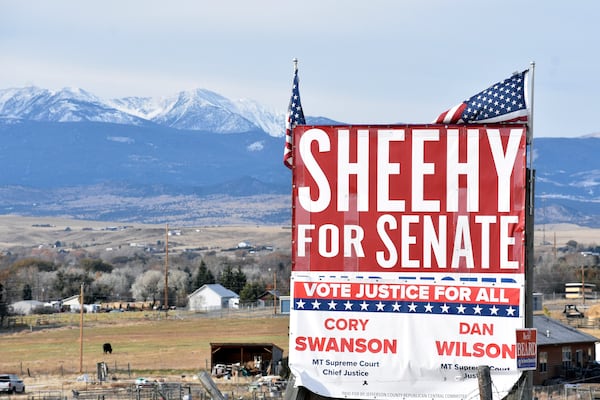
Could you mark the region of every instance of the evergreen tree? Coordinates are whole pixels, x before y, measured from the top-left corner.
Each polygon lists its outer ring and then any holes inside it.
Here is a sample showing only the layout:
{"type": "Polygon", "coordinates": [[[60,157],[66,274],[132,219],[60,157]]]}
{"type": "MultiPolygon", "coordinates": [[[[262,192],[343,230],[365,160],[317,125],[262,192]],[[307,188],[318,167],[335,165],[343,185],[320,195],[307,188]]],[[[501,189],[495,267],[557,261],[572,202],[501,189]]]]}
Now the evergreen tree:
{"type": "Polygon", "coordinates": [[[226,265],[222,271],[221,272],[218,281],[222,286],[228,289],[232,290],[235,285],[234,273],[232,268],[231,265],[226,265]]]}
{"type": "Polygon", "coordinates": [[[257,301],[258,297],[265,292],[265,285],[260,282],[248,282],[243,288],[240,293],[240,303],[251,303],[257,301]]]}
{"type": "Polygon", "coordinates": [[[8,309],[5,300],[4,286],[0,283],[0,326],[2,326],[4,321],[4,319],[8,314],[8,309]]]}
{"type": "MultiPolygon", "coordinates": [[[[79,294],[81,290],[81,284],[88,288],[93,281],[87,274],[77,271],[66,271],[61,269],[57,273],[52,284],[52,288],[59,297],[64,298],[74,295],[79,294]]],[[[88,292],[84,292],[84,303],[88,303],[92,300],[90,295],[88,292]]]]}
{"type": "Polygon", "coordinates": [[[32,289],[30,285],[29,284],[25,284],[23,288],[23,300],[32,300],[33,298],[32,293],[32,289]]]}
{"type": "Polygon", "coordinates": [[[239,265],[236,272],[234,271],[231,265],[227,265],[222,272],[219,279],[219,283],[226,288],[236,293],[240,293],[246,283],[247,278],[245,274],[241,271],[241,267],[239,265]]]}
{"type": "Polygon", "coordinates": [[[199,288],[206,284],[215,284],[215,278],[211,271],[207,268],[206,263],[202,260],[199,267],[194,280],[192,289],[194,290],[199,288]]]}
{"type": "Polygon", "coordinates": [[[237,271],[235,271],[234,276],[234,289],[230,289],[232,290],[236,293],[240,293],[243,289],[245,286],[247,282],[247,278],[245,274],[242,271],[240,266],[239,265],[237,271]]]}

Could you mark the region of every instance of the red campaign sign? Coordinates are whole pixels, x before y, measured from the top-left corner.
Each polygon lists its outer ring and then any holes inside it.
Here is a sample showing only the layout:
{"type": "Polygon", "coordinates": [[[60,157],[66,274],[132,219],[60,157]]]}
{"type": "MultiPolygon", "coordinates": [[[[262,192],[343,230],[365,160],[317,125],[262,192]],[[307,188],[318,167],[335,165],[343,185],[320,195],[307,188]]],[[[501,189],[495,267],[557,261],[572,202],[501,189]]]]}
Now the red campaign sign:
{"type": "Polygon", "coordinates": [[[519,306],[521,297],[521,288],[512,287],[485,287],[473,285],[466,285],[452,286],[447,284],[443,285],[408,283],[392,283],[334,282],[323,281],[313,282],[293,281],[295,298],[319,299],[328,300],[381,300],[410,301],[456,303],[499,304],[519,306]]]}
{"type": "Polygon", "coordinates": [[[407,126],[299,126],[294,129],[293,218],[293,271],[389,272],[400,273],[467,273],[524,274],[524,253],[526,166],[526,125],[411,125],[407,126]]]}
{"type": "Polygon", "coordinates": [[[517,368],[521,370],[537,370],[537,330],[534,328],[527,328],[525,329],[516,329],[516,348],[517,352],[516,356],[517,362],[517,368]]]}

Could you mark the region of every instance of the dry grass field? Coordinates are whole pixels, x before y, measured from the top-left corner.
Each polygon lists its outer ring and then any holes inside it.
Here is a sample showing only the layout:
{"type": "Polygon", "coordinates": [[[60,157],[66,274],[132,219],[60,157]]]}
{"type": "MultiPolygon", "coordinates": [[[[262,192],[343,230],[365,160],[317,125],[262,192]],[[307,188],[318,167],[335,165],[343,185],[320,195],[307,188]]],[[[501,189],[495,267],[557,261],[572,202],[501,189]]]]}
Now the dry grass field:
{"type": "MultiPolygon", "coordinates": [[[[25,217],[9,215],[0,215],[0,250],[18,246],[27,247],[50,245],[59,241],[68,246],[73,244],[91,250],[104,251],[108,248],[116,249],[120,246],[129,246],[134,243],[141,244],[152,244],[165,239],[167,225],[149,225],[133,223],[105,222],[42,217],[25,217]]],[[[290,251],[291,245],[291,231],[289,227],[273,226],[215,226],[181,227],[169,224],[168,229],[179,231],[180,235],[169,237],[169,249],[176,252],[188,248],[231,248],[243,241],[271,245],[276,250],[290,251]]],[[[568,224],[548,224],[535,227],[534,234],[534,243],[538,245],[544,241],[561,246],[570,240],[585,244],[600,244],[600,230],[568,224]]]]}
{"type": "Polygon", "coordinates": [[[541,226],[536,226],[534,233],[536,246],[544,240],[549,243],[555,244],[559,247],[565,244],[570,240],[574,240],[579,243],[591,245],[596,245],[600,244],[600,229],[595,229],[569,224],[548,224],[541,226]]]}
{"type": "Polygon", "coordinates": [[[94,378],[98,362],[105,362],[109,369],[109,375],[115,383],[133,382],[135,378],[142,376],[152,379],[174,381],[189,380],[201,370],[210,370],[210,342],[262,342],[273,343],[284,349],[285,356],[288,348],[288,316],[273,315],[271,310],[261,313],[240,311],[210,317],[206,315],[172,311],[166,316],[164,312],[136,312],[97,314],[84,314],[83,330],[80,325],[79,314],[66,314],[38,317],[23,321],[32,325],[28,328],[5,331],[0,334],[0,371],[17,373],[24,378],[29,391],[59,389],[67,387],[77,387],[77,377],[81,376],[80,363],[84,374],[94,378]],[[104,354],[101,345],[109,341],[113,349],[112,354],[104,354]],[[81,349],[81,336],[83,340],[83,353],[81,349]]]}
{"type": "MultiPolygon", "coordinates": [[[[110,249],[115,252],[119,248],[129,247],[134,244],[143,245],[153,245],[160,241],[165,241],[167,225],[148,225],[133,223],[105,222],[52,218],[24,217],[8,215],[0,215],[0,250],[16,247],[40,247],[49,246],[59,241],[66,247],[78,246],[90,251],[106,251],[110,249]]],[[[175,252],[188,248],[231,248],[244,241],[254,244],[269,245],[275,250],[289,250],[291,246],[291,229],[279,226],[217,226],[183,227],[169,225],[168,229],[179,234],[169,236],[169,250],[175,252]]]]}

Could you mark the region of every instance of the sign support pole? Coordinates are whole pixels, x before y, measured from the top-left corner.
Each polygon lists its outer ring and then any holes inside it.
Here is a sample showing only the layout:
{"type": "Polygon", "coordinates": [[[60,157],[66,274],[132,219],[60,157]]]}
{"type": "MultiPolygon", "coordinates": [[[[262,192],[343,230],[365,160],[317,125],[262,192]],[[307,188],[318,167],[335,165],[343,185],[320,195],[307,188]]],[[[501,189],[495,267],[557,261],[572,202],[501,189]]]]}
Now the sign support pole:
{"type": "MultiPolygon", "coordinates": [[[[525,273],[525,328],[533,328],[533,275],[534,273],[533,268],[534,260],[533,245],[534,219],[533,204],[527,204],[526,207],[530,211],[526,220],[525,226],[526,232],[525,236],[526,240],[525,273]]],[[[522,400],[532,399],[533,391],[533,371],[525,371],[526,376],[525,383],[525,387],[522,393],[522,400]]],[[[526,195],[527,203],[533,201],[535,170],[528,172],[528,177],[527,188],[530,193],[526,195]]]]}
{"type": "MultiPolygon", "coordinates": [[[[530,76],[529,95],[529,116],[527,124],[528,130],[527,134],[529,151],[529,167],[527,173],[528,178],[527,183],[526,205],[527,215],[525,221],[525,237],[526,241],[525,248],[526,253],[525,258],[525,328],[533,328],[533,318],[534,254],[534,203],[535,171],[532,166],[533,152],[533,122],[534,88],[534,80],[535,62],[531,62],[529,72],[530,76]]],[[[522,393],[524,399],[531,399],[533,395],[533,371],[526,371],[525,387],[522,393]]]]}

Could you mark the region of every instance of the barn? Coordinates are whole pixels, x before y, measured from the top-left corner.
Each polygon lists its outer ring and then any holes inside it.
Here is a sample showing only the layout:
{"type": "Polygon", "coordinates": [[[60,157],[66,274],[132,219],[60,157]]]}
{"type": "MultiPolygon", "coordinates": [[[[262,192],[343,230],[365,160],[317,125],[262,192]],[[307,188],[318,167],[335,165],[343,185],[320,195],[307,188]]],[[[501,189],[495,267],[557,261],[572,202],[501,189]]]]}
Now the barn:
{"type": "Polygon", "coordinates": [[[216,342],[211,344],[211,362],[212,370],[223,368],[230,371],[234,365],[241,368],[246,367],[247,369],[254,370],[251,374],[274,375],[279,375],[283,358],[283,349],[272,343],[230,343],[216,342]]]}
{"type": "Polygon", "coordinates": [[[240,297],[234,292],[226,288],[219,284],[206,284],[201,287],[189,295],[188,296],[188,309],[191,311],[207,311],[218,310],[230,307],[230,303],[234,308],[235,300],[240,297]]]}
{"type": "Polygon", "coordinates": [[[62,302],[63,306],[72,311],[79,311],[80,309],[80,295],[73,295],[62,300],[62,302]]]}
{"type": "Polygon", "coordinates": [[[599,339],[560,322],[542,315],[534,315],[533,320],[534,326],[537,330],[538,358],[537,370],[533,373],[533,385],[540,385],[556,379],[567,381],[582,377],[577,376],[596,360],[595,346],[599,339]]]}

